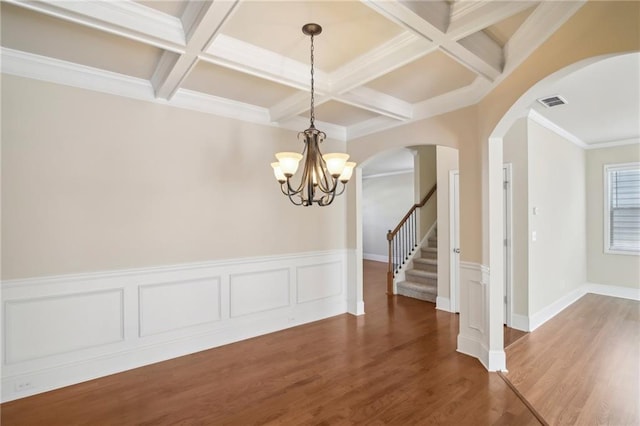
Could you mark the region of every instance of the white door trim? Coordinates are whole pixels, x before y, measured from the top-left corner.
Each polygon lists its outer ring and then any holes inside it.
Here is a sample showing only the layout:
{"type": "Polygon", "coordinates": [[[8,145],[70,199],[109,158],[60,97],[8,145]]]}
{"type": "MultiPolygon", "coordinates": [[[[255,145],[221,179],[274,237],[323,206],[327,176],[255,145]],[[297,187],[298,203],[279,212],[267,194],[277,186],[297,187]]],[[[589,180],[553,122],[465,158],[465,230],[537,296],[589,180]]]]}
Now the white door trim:
{"type": "Polygon", "coordinates": [[[512,241],[513,229],[513,211],[512,176],[512,163],[506,163],[503,165],[504,201],[504,284],[505,306],[505,316],[504,320],[506,325],[511,327],[512,323],[513,303],[512,299],[513,291],[513,245],[512,241]]]}
{"type": "Polygon", "coordinates": [[[460,255],[454,251],[459,250],[460,246],[459,237],[459,174],[458,170],[451,170],[449,173],[449,236],[450,242],[449,246],[451,251],[449,256],[450,280],[450,311],[456,313],[460,311],[459,301],[460,299],[460,285],[459,281],[460,269],[460,255]]]}

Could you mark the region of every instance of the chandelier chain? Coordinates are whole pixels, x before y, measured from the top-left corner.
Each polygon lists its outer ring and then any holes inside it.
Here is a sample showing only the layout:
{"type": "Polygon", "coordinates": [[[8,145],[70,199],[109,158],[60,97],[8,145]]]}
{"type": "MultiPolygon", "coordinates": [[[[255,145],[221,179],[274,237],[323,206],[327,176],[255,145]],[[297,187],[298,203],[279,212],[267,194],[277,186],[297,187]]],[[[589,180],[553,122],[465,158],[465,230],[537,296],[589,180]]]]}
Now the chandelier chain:
{"type": "Polygon", "coordinates": [[[310,57],[311,61],[311,72],[310,70],[311,78],[311,90],[310,111],[310,124],[311,128],[314,128],[315,115],[314,110],[314,36],[312,33],[310,37],[311,39],[310,57]]]}

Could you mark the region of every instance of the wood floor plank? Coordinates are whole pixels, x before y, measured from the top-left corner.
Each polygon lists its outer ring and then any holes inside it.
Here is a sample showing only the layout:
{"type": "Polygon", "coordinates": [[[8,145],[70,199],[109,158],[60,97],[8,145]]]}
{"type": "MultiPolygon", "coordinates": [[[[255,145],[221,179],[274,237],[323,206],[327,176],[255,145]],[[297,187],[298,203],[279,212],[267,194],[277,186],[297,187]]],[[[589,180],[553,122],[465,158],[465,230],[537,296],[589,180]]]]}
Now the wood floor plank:
{"type": "Polygon", "coordinates": [[[66,426],[71,425],[249,425],[258,424],[281,425],[400,425],[423,424],[465,425],[539,425],[538,421],[504,381],[495,374],[487,372],[477,360],[456,352],[459,316],[435,309],[433,304],[399,296],[386,297],[386,264],[366,261],[364,266],[366,315],[358,317],[343,315],[98,379],[50,392],[2,404],[0,420],[3,426],[24,425],[66,426]]]}
{"type": "Polygon", "coordinates": [[[506,376],[550,425],[606,424],[619,426],[640,425],[640,303],[631,300],[587,294],[541,327],[525,336],[506,349],[508,372],[506,376]]]}

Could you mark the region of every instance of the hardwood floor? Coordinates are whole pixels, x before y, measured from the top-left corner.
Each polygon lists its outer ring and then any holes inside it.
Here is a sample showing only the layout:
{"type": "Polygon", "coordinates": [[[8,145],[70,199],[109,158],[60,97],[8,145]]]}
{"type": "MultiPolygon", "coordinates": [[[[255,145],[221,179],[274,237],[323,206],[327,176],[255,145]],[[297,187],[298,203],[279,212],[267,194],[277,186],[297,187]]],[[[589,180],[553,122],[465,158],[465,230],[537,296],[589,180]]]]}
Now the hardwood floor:
{"type": "Polygon", "coordinates": [[[549,424],[556,425],[606,424],[619,426],[640,424],[640,305],[637,301],[587,294],[541,327],[519,340],[506,349],[508,372],[505,376],[532,405],[549,424]]]}
{"type": "Polygon", "coordinates": [[[4,404],[0,407],[2,426],[21,425],[248,425],[252,424],[315,425],[379,424],[520,425],[540,424],[523,403],[497,374],[487,372],[478,361],[456,352],[458,316],[435,310],[433,304],[403,297],[387,297],[385,293],[386,265],[374,262],[365,262],[365,298],[367,314],[360,317],[343,315],[241,342],[148,366],[4,404]]]}

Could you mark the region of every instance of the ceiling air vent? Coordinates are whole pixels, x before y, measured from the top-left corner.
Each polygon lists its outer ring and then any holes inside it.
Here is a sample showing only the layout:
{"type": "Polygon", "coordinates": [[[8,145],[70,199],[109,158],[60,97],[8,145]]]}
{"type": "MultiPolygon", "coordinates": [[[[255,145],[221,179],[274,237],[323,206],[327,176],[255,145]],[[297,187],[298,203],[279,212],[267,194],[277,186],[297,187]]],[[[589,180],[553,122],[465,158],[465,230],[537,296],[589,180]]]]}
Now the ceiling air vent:
{"type": "Polygon", "coordinates": [[[565,99],[558,95],[554,95],[554,96],[545,97],[537,100],[546,107],[548,108],[555,107],[555,106],[567,104],[567,102],[565,99]]]}

